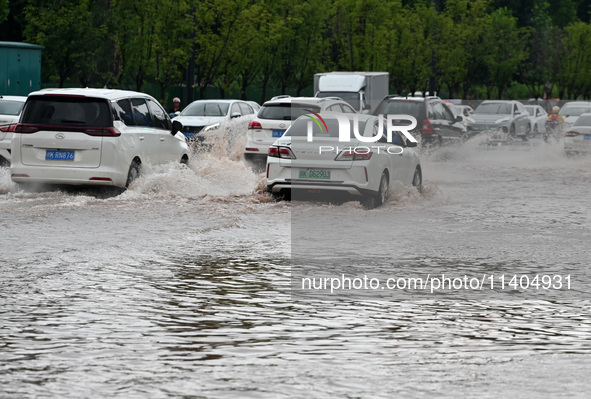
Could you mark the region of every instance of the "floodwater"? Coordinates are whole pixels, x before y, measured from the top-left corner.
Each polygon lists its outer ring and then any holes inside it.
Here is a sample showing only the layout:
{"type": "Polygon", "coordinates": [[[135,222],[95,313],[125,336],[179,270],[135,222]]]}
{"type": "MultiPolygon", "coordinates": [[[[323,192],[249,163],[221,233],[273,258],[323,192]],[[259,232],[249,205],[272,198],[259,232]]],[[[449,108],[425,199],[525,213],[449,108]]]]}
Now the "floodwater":
{"type": "Polygon", "coordinates": [[[591,158],[567,159],[558,144],[485,149],[472,142],[422,155],[424,186],[422,194],[406,187],[392,186],[389,203],[369,212],[353,201],[338,205],[321,202],[274,202],[264,191],[264,176],[254,171],[233,153],[202,155],[188,167],[172,165],[151,168],[124,193],[116,195],[93,189],[50,188],[22,191],[10,182],[8,169],[0,169],[0,222],[2,226],[0,262],[0,397],[121,398],[263,398],[522,397],[589,397],[591,364],[591,310],[589,292],[591,225],[591,158]],[[324,273],[372,273],[382,278],[399,275],[450,273],[472,276],[552,275],[571,276],[571,290],[525,288],[463,291],[460,296],[447,296],[445,292],[429,292],[416,297],[386,290],[338,295],[321,292],[311,298],[297,291],[297,274],[325,266],[324,273]]]}

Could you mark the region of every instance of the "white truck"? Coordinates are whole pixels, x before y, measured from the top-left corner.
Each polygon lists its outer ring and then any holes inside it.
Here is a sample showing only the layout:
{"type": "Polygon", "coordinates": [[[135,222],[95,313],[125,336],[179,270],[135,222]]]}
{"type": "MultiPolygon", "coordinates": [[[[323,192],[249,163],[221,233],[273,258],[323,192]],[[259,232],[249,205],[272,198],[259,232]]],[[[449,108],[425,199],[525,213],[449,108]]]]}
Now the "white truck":
{"type": "Polygon", "coordinates": [[[373,113],[383,98],[389,94],[389,72],[327,72],[314,74],[314,92],[316,97],[338,97],[347,102],[359,112],[368,113],[373,113]]]}

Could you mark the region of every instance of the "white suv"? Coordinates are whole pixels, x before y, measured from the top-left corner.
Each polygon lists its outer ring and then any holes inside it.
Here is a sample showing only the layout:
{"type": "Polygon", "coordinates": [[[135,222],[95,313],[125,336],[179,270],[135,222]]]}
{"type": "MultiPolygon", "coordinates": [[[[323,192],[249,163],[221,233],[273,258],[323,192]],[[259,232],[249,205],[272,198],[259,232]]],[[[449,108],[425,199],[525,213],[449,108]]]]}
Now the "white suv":
{"type": "Polygon", "coordinates": [[[15,183],[36,183],[83,185],[100,185],[126,187],[139,175],[143,163],[158,164],[172,162],[188,163],[190,151],[185,137],[180,131],[183,125],[179,122],[173,122],[157,100],[146,94],[137,92],[103,89],[46,89],[29,94],[18,124],[13,125],[11,177],[15,183]]]}
{"type": "Polygon", "coordinates": [[[248,127],[247,135],[244,154],[246,160],[255,161],[266,161],[269,148],[277,139],[282,136],[293,121],[302,115],[308,114],[312,111],[316,113],[327,111],[347,113],[356,113],[356,111],[346,102],[338,98],[330,97],[326,98],[308,97],[300,97],[278,96],[264,103],[257,115],[250,123],[248,127]]]}

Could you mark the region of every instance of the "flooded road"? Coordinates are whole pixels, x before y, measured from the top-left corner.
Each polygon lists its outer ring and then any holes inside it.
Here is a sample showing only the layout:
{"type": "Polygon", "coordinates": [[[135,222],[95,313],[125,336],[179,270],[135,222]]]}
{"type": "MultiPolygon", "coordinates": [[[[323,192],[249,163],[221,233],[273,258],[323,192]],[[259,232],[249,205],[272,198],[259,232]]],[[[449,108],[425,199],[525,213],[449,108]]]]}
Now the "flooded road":
{"type": "Polygon", "coordinates": [[[123,194],[112,196],[93,189],[44,189],[21,191],[10,182],[8,169],[0,170],[0,220],[3,228],[0,261],[0,398],[56,397],[325,398],[458,397],[589,397],[591,364],[591,319],[589,247],[591,240],[591,159],[567,159],[557,145],[485,150],[469,142],[464,146],[423,155],[424,193],[400,186],[392,187],[389,203],[369,212],[355,202],[333,205],[322,202],[274,202],[263,191],[265,179],[238,159],[211,156],[194,160],[189,169],[173,165],[150,169],[123,194]],[[296,291],[298,274],[320,269],[329,275],[371,273],[381,278],[444,273],[464,275],[572,275],[572,290],[511,289],[469,291],[457,296],[431,292],[416,297],[387,290],[333,294],[318,291],[312,299],[296,291]]]}

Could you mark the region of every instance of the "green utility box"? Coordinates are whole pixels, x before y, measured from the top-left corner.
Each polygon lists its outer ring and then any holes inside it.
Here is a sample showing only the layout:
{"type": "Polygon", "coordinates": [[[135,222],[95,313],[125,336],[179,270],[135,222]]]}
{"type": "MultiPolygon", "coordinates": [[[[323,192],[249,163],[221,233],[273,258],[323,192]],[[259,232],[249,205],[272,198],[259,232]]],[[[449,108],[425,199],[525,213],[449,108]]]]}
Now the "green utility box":
{"type": "Polygon", "coordinates": [[[44,47],[42,46],[18,42],[0,42],[0,95],[16,95],[27,96],[31,91],[41,90],[41,52],[44,47]]]}

